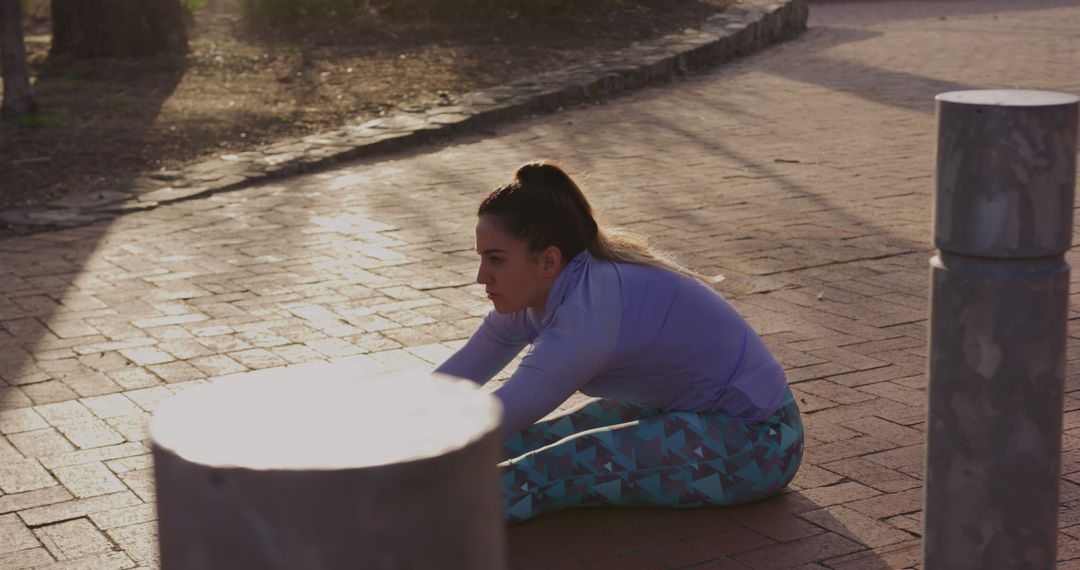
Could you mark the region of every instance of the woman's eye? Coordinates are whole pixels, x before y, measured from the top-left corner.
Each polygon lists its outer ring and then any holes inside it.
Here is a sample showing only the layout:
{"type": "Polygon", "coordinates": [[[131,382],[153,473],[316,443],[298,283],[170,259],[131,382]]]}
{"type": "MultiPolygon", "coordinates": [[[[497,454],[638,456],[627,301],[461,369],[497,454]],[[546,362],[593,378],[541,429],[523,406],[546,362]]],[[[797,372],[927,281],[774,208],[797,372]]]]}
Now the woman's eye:
{"type": "Polygon", "coordinates": [[[489,258],[489,260],[492,264],[497,265],[501,264],[504,261],[500,258],[496,258],[492,257],[494,258],[489,258]]]}

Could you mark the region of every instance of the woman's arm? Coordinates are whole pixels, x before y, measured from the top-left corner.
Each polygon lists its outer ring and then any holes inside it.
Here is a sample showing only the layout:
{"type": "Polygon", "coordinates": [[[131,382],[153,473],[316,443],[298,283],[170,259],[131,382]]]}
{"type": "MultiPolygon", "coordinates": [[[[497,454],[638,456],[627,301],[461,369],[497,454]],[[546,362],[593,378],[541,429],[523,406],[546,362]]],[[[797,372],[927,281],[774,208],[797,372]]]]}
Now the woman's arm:
{"type": "Polygon", "coordinates": [[[596,311],[582,311],[556,318],[553,323],[542,331],[531,350],[508,381],[493,393],[503,403],[504,415],[501,426],[504,436],[523,430],[555,409],[574,393],[606,369],[617,342],[619,315],[614,311],[606,311],[607,315],[601,315],[596,311]]]}
{"type": "Polygon", "coordinates": [[[482,385],[505,367],[523,348],[531,342],[535,334],[527,321],[528,317],[525,311],[504,315],[491,311],[484,320],[481,325],[464,346],[437,368],[436,372],[467,379],[482,385]]]}

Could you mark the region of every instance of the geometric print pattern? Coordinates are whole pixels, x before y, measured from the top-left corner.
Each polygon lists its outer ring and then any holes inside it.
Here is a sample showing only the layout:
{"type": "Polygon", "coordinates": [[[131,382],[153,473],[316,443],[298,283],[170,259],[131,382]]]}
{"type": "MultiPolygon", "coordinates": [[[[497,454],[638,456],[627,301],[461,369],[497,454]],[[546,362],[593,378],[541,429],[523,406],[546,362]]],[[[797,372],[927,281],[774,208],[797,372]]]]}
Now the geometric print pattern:
{"type": "Polygon", "coordinates": [[[803,429],[797,404],[789,389],[778,412],[763,422],[751,423],[731,418],[725,413],[664,412],[651,407],[605,399],[596,400],[560,416],[536,424],[505,439],[504,460],[500,467],[506,521],[523,521],[551,511],[573,507],[602,506],[686,508],[733,505],[759,500],[775,495],[793,479],[801,463],[803,450],[803,429]]]}

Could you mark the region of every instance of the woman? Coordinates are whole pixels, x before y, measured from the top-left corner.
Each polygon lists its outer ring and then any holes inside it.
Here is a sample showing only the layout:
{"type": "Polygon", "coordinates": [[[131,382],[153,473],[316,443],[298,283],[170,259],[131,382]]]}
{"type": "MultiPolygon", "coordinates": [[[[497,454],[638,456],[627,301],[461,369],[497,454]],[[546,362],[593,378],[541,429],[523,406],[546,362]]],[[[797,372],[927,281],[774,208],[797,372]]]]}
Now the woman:
{"type": "Polygon", "coordinates": [[[504,405],[505,462],[502,466],[506,519],[518,522],[558,508],[595,505],[683,507],[737,504],[772,496],[791,481],[801,462],[803,443],[801,420],[781,367],[746,321],[719,295],[698,278],[633,238],[615,236],[599,227],[588,201],[570,177],[554,163],[539,162],[523,165],[510,183],[496,189],[479,205],[475,246],[481,258],[477,281],[484,285],[494,308],[465,346],[438,368],[440,372],[484,383],[510,362],[527,344],[533,347],[507,382],[493,393],[504,405]],[[534,424],[578,391],[602,398],[556,417],[534,424]]]}

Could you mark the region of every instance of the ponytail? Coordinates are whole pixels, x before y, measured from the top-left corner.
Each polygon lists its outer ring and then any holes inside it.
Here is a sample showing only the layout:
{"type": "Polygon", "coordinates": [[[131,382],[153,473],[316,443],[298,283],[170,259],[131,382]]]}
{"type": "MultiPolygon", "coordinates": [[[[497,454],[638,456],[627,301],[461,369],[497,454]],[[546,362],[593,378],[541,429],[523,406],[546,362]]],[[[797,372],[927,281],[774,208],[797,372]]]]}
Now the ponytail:
{"type": "Polygon", "coordinates": [[[496,189],[483,200],[478,210],[478,216],[495,216],[507,233],[528,243],[530,251],[537,252],[553,245],[559,248],[564,260],[568,261],[587,249],[593,256],[611,261],[653,266],[682,273],[709,283],[719,282],[723,276],[707,277],[681,265],[665,253],[653,248],[642,238],[632,233],[602,227],[588,201],[578,186],[560,166],[550,160],[526,163],[518,169],[512,181],[496,189]]]}

